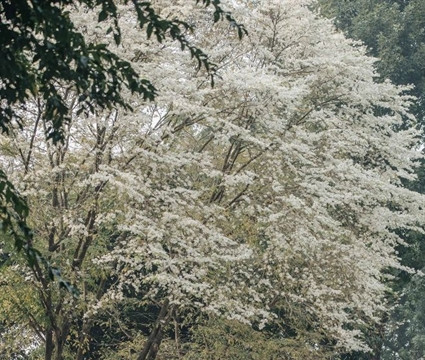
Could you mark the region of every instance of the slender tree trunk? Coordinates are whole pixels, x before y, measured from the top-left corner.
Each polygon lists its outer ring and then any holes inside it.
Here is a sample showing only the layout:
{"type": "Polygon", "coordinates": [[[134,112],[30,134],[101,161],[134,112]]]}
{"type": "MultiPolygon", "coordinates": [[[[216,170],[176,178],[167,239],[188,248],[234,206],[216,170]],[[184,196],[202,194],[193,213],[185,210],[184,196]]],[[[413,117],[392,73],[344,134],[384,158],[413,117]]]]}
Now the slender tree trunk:
{"type": "Polygon", "coordinates": [[[70,325],[69,321],[65,320],[57,330],[56,328],[55,335],[55,343],[54,360],[62,360],[63,358],[63,353],[66,341],[67,338],[69,333],[70,325]]]}
{"type": "Polygon", "coordinates": [[[60,338],[58,339],[56,339],[56,345],[54,353],[54,360],[62,360],[63,357],[64,339],[60,338]]]}
{"type": "Polygon", "coordinates": [[[153,360],[156,358],[162,339],[162,332],[163,328],[167,325],[170,319],[173,309],[169,309],[169,301],[165,300],[164,304],[162,306],[156,322],[152,331],[149,337],[146,342],[142,351],[136,360],[153,360]]]}
{"type": "Polygon", "coordinates": [[[174,314],[174,325],[175,341],[176,349],[178,356],[178,358],[181,358],[181,349],[180,342],[181,344],[180,337],[180,333],[178,319],[177,312],[175,309],[174,314]]]}
{"type": "Polygon", "coordinates": [[[54,348],[53,339],[53,331],[51,327],[49,327],[46,332],[45,341],[45,360],[52,360],[53,352],[54,348]]]}

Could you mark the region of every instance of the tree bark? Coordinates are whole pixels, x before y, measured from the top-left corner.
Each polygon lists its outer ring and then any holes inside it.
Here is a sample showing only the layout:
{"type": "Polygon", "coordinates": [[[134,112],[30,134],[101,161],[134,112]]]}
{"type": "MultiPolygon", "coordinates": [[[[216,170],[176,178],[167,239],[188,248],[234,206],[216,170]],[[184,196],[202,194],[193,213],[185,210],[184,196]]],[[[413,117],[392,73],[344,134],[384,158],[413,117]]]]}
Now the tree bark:
{"type": "Polygon", "coordinates": [[[52,360],[53,352],[54,348],[53,339],[53,332],[51,328],[47,329],[45,337],[45,360],[52,360]]]}
{"type": "Polygon", "coordinates": [[[167,325],[170,319],[173,309],[170,309],[168,300],[165,300],[162,306],[156,322],[152,331],[149,337],[146,342],[142,351],[136,360],[153,360],[156,358],[162,339],[162,333],[163,327],[167,325]]]}

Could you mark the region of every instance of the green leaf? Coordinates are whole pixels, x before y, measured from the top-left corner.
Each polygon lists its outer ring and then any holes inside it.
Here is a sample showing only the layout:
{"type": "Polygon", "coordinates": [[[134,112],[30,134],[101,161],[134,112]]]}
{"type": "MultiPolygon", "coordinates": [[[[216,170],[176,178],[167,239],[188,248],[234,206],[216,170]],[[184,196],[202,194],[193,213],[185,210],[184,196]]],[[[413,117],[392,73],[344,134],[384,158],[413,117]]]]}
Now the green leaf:
{"type": "Polygon", "coordinates": [[[98,18],[98,22],[101,22],[107,19],[108,15],[108,13],[104,10],[103,10],[99,13],[98,18]]]}
{"type": "Polygon", "coordinates": [[[149,23],[147,27],[147,35],[148,39],[151,37],[154,27],[152,23],[149,23]]]}

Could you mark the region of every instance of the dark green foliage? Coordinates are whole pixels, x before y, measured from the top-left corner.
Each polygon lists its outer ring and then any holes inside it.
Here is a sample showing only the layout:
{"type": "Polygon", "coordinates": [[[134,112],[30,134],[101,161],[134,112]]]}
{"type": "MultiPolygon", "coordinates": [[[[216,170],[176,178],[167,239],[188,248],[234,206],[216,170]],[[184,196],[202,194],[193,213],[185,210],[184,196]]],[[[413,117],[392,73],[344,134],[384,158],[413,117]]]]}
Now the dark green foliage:
{"type": "MultiPolygon", "coordinates": [[[[126,88],[148,100],[153,100],[156,90],[149,80],[141,78],[129,64],[109,50],[105,44],[87,43],[82,34],[74,26],[65,7],[76,3],[83,4],[92,9],[99,9],[98,21],[113,19],[113,24],[106,33],[112,33],[116,44],[120,43],[121,37],[116,4],[111,0],[58,0],[54,1],[36,0],[0,0],[0,95],[3,100],[0,109],[0,129],[7,133],[13,120],[23,126],[14,110],[13,105],[27,101],[32,96],[38,96],[46,101],[45,117],[49,122],[48,136],[56,142],[62,140],[62,127],[69,119],[69,110],[60,90],[64,87],[70,87],[79,94],[79,112],[96,112],[96,110],[118,106],[131,111],[131,107],[122,94],[122,90],[126,88]]],[[[187,49],[200,66],[204,66],[213,76],[213,66],[204,52],[189,42],[183,32],[195,30],[187,23],[176,19],[170,20],[161,18],[152,7],[150,3],[133,0],[134,8],[137,14],[140,28],[145,29],[148,37],[154,35],[160,43],[167,37],[179,42],[182,49],[187,49]]],[[[245,31],[244,27],[236,23],[231,15],[221,9],[220,2],[203,0],[205,6],[214,5],[214,21],[225,18],[237,27],[240,37],[245,31]]]]}
{"type": "MultiPolygon", "coordinates": [[[[0,114],[0,125],[2,130],[8,132],[13,117],[20,123],[13,111],[13,105],[24,102],[31,96],[38,96],[44,99],[46,103],[45,117],[49,122],[48,136],[56,142],[62,139],[62,124],[69,120],[69,110],[60,91],[59,85],[72,87],[80,95],[81,110],[94,112],[95,107],[103,108],[118,105],[128,108],[129,106],[121,96],[123,85],[149,99],[154,97],[155,90],[149,82],[139,80],[138,76],[128,63],[122,60],[106,49],[106,45],[87,44],[82,35],[74,27],[64,6],[71,1],[10,1],[2,0],[1,5],[1,22],[0,26],[1,40],[0,73],[2,84],[0,94],[4,101],[0,114]]],[[[115,7],[103,7],[112,11],[116,11],[115,7]]]]}
{"type": "Polygon", "coordinates": [[[27,254],[30,265],[34,265],[39,254],[38,252],[31,247],[32,233],[25,220],[28,215],[29,211],[28,207],[25,201],[18,193],[11,182],[7,178],[4,172],[0,169],[0,226],[2,231],[10,234],[14,241],[15,248],[19,251],[24,249],[27,254]]]}

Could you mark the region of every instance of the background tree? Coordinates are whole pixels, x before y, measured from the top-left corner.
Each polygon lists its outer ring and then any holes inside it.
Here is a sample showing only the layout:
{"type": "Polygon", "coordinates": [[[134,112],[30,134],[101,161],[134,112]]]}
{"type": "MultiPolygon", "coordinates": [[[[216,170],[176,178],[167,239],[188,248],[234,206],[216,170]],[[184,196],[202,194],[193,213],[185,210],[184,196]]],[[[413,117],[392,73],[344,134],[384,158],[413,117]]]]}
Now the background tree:
{"type": "Polygon", "coordinates": [[[424,4],[422,0],[404,1],[365,1],[361,0],[351,1],[345,1],[319,0],[321,13],[334,19],[336,26],[342,30],[350,37],[363,42],[368,48],[368,52],[379,59],[376,66],[382,79],[390,79],[396,84],[402,85],[413,84],[414,88],[410,91],[418,99],[413,106],[412,110],[418,118],[421,124],[425,115],[425,105],[424,101],[425,87],[425,78],[424,74],[425,64],[423,54],[425,50],[424,17],[424,4]]]}
{"type": "MultiPolygon", "coordinates": [[[[421,1],[335,1],[319,0],[321,13],[333,18],[336,25],[350,37],[362,41],[368,48],[368,53],[378,58],[377,67],[382,80],[388,78],[396,84],[413,84],[414,88],[409,92],[417,98],[411,109],[419,121],[418,126],[423,127],[425,116],[425,72],[424,51],[425,47],[424,26],[424,15],[425,3],[421,1]]],[[[376,355],[382,350],[382,344],[388,336],[391,340],[385,345],[393,349],[399,348],[401,352],[408,351],[409,343],[413,344],[413,338],[420,339],[422,331],[421,327],[409,327],[408,322],[422,311],[420,305],[415,311],[413,306],[403,307],[405,309],[394,313],[394,319],[389,319],[389,327],[393,333],[388,334],[384,327],[376,330],[377,346],[376,355]],[[406,317],[402,320],[406,323],[399,328],[400,332],[396,331],[396,323],[402,322],[401,313],[406,317]],[[408,316],[407,309],[412,311],[408,316]],[[404,339],[403,345],[400,339],[404,339]]],[[[420,271],[424,267],[423,256],[423,236],[412,232],[404,232],[403,238],[410,244],[410,248],[399,248],[400,255],[404,264],[420,271]]],[[[412,279],[411,275],[404,272],[399,272],[394,287],[396,294],[402,295],[403,303],[408,302],[407,297],[412,296],[411,304],[415,304],[414,286],[408,285],[412,279]]],[[[418,180],[409,184],[410,189],[423,193],[423,164],[418,171],[418,180]]],[[[394,358],[385,353],[382,358],[394,358]]],[[[414,358],[420,357],[417,352],[415,356],[411,354],[414,358]]],[[[419,286],[416,291],[421,291],[419,286]]]]}

